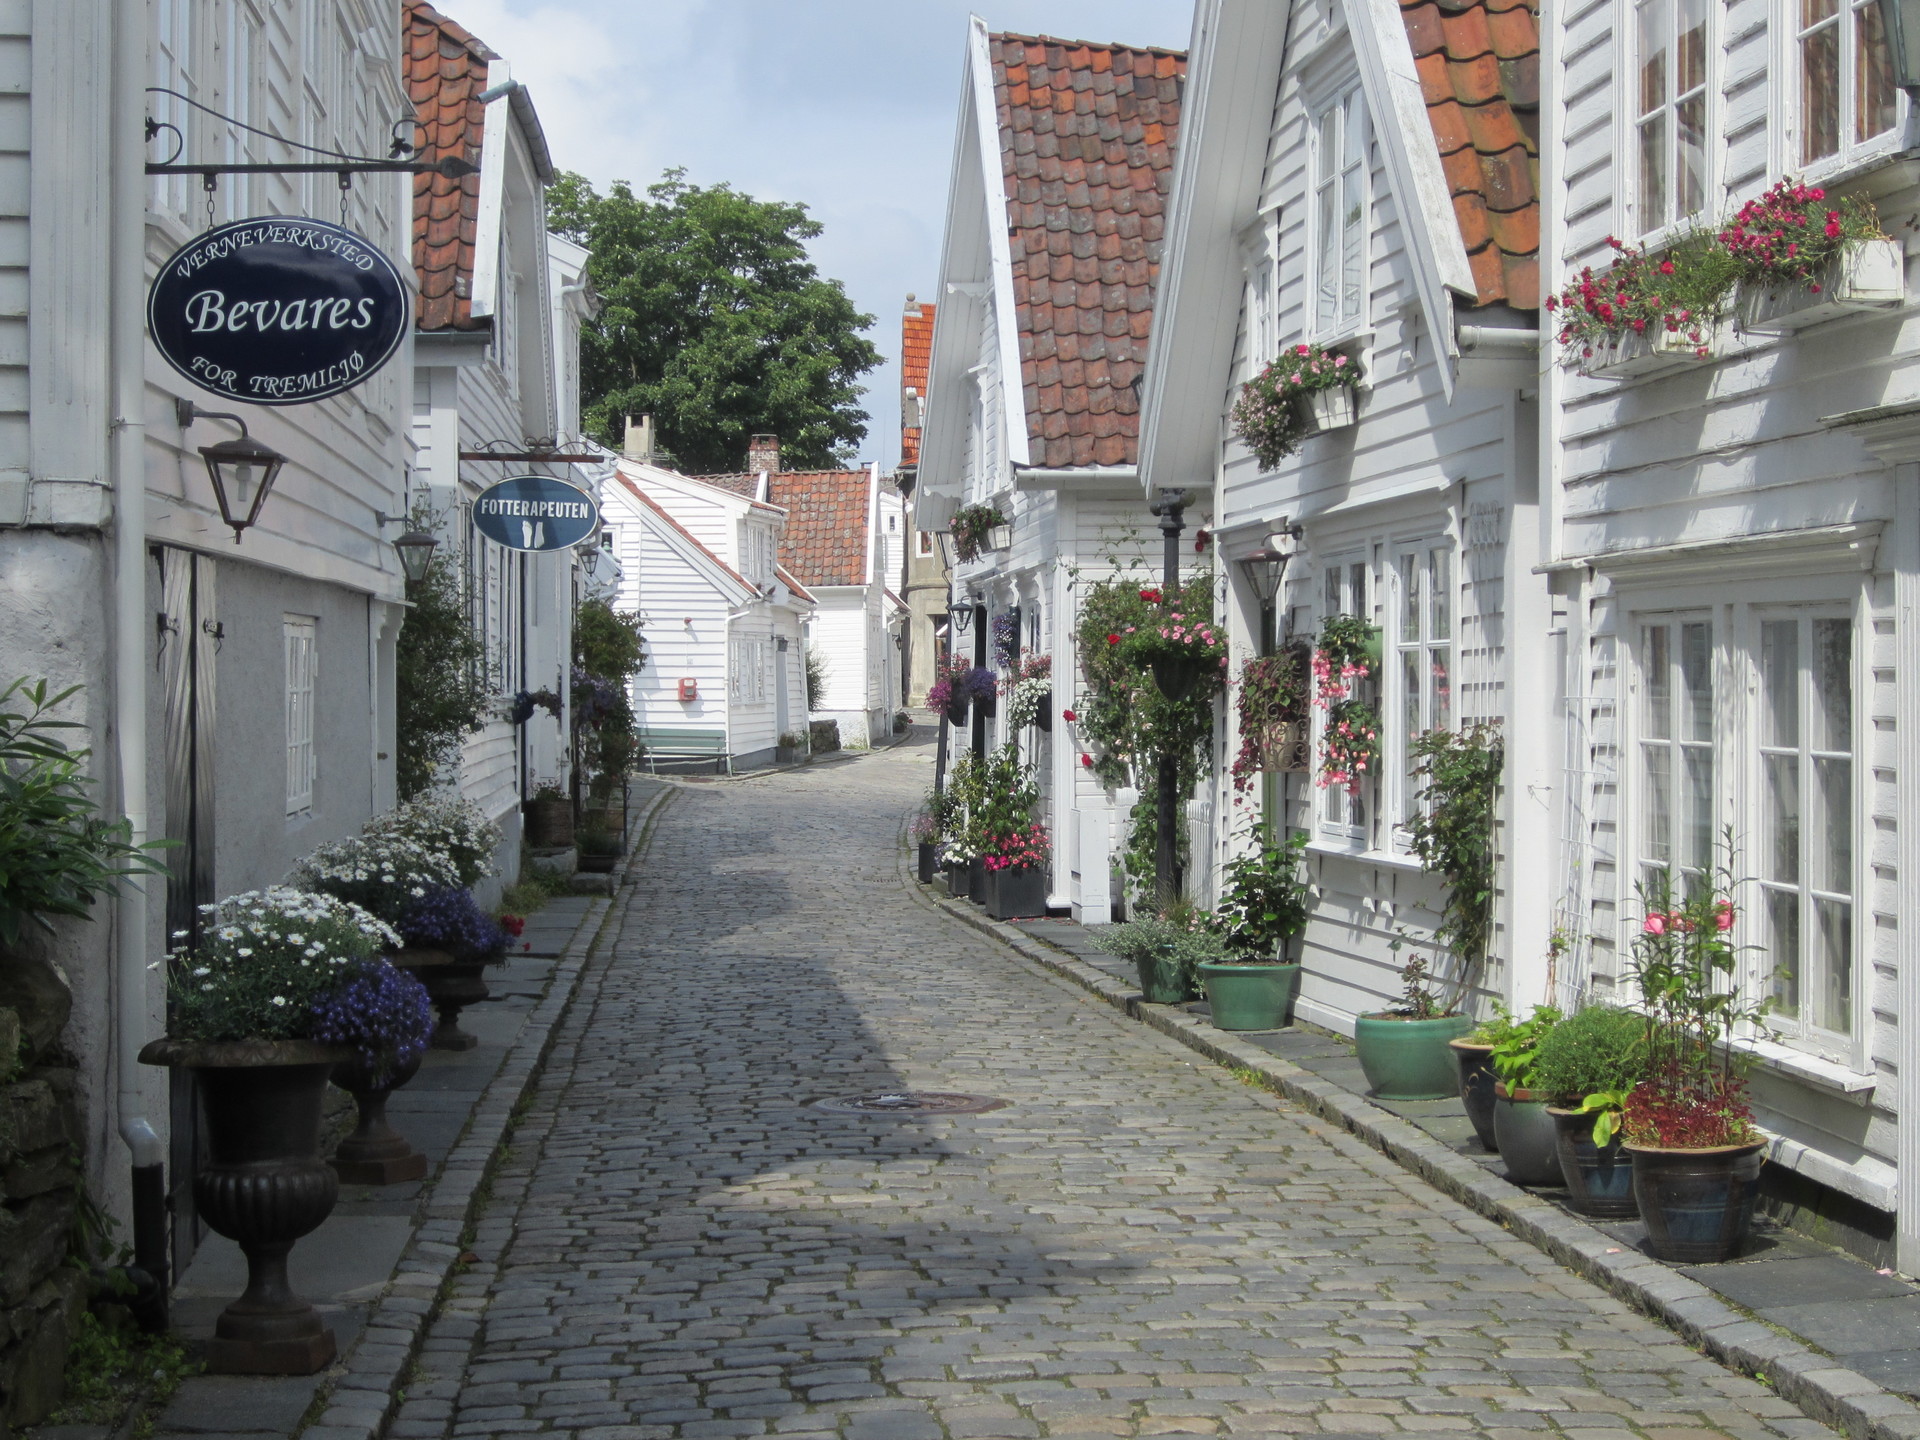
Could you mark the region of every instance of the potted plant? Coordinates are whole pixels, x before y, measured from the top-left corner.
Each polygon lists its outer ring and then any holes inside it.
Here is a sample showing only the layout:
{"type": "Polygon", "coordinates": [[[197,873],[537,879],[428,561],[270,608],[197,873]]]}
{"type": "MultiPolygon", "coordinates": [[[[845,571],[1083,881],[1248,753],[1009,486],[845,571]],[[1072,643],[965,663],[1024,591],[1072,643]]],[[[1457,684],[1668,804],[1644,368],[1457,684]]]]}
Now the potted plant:
{"type": "Polygon", "coordinates": [[[916,814],[909,823],[909,840],[914,846],[916,854],[916,877],[921,884],[931,884],[938,855],[941,836],[941,825],[931,807],[916,814]]]}
{"type": "Polygon", "coordinates": [[[1369,682],[1377,678],[1382,662],[1382,640],[1380,628],[1354,616],[1331,616],[1325,621],[1311,660],[1315,704],[1325,711],[1322,729],[1318,787],[1341,785],[1356,791],[1368,775],[1378,771],[1381,723],[1375,703],[1365,694],[1369,682]]]}
{"type": "Polygon", "coordinates": [[[1244,386],[1230,416],[1235,435],[1249,446],[1263,470],[1272,470],[1314,433],[1353,425],[1356,420],[1356,391],[1364,381],[1359,363],[1346,354],[1328,350],[1318,344],[1300,343],[1285,350],[1244,386]]]}
{"type": "Polygon", "coordinates": [[[459,1017],[464,1007],[485,1000],[489,993],[483,977],[484,966],[505,960],[509,938],[499,923],[479,908],[470,890],[455,886],[441,886],[428,889],[403,912],[395,928],[404,945],[393,957],[396,964],[416,975],[425,986],[440,1018],[429,1043],[436,1049],[462,1051],[476,1047],[479,1039],[459,1027],[459,1017]]]}
{"type": "Polygon", "coordinates": [[[1250,657],[1243,662],[1239,677],[1237,706],[1240,747],[1230,771],[1235,791],[1245,793],[1258,773],[1310,769],[1307,720],[1309,699],[1307,647],[1296,643],[1274,655],[1250,657]]]}
{"type": "Polygon", "coordinates": [[[948,525],[953,538],[956,558],[962,562],[972,562],[989,546],[990,531],[1008,524],[1007,518],[994,504],[972,504],[957,508],[948,525]]]}
{"type": "Polygon", "coordinates": [[[294,1242],[323,1223],[337,1198],[339,1181],[319,1153],[324,1092],[334,1067],[368,1053],[398,1053],[415,1042],[417,1017],[400,1008],[364,1011],[328,1009],[352,982],[380,972],[380,952],[398,943],[393,931],[361,908],[328,896],[276,887],[231,898],[207,909],[200,941],[190,952],[176,952],[169,960],[168,1034],[141,1050],[142,1063],[191,1069],[196,1075],[205,1123],[206,1161],[192,1181],[199,1213],[214,1230],[235,1240],[248,1260],[247,1291],[221,1314],[207,1352],[210,1368],[231,1373],[310,1374],[324,1367],[337,1352],[333,1333],[287,1283],[287,1259],[294,1242]]]}
{"type": "Polygon", "coordinates": [[[1309,895],[1303,864],[1308,835],[1302,831],[1276,846],[1264,826],[1255,831],[1256,849],[1227,864],[1222,896],[1210,923],[1225,947],[1221,959],[1200,963],[1197,967],[1215,1027],[1230,1031],[1271,1030],[1288,1026],[1299,985],[1302,965],[1287,954],[1288,943],[1304,931],[1309,915],[1309,895]]]}
{"type": "Polygon", "coordinates": [[[543,780],[537,784],[533,794],[522,801],[526,843],[536,849],[563,849],[574,844],[573,812],[571,802],[564,788],[555,780],[543,780]]]}
{"type": "Polygon", "coordinates": [[[354,1096],[359,1117],[354,1132],[341,1140],[329,1162],[342,1183],[381,1186],[424,1179],[429,1162],[386,1118],[388,1096],[416,1076],[433,1030],[433,1012],[426,988],[413,976],[388,963],[367,968],[315,1006],[311,1039],[354,1046],[354,1058],[334,1065],[330,1080],[354,1096]]]}
{"type": "Polygon", "coordinates": [[[1043,918],[1047,912],[1047,866],[1049,842],[1045,826],[1034,821],[1022,827],[994,837],[982,861],[990,878],[986,902],[987,913],[994,919],[1043,918]]]}
{"type": "Polygon", "coordinates": [[[623,849],[621,836],[600,817],[596,817],[583,827],[578,838],[578,867],[581,872],[602,874],[610,873],[615,869],[623,849]]]}
{"type": "Polygon", "coordinates": [[[1873,202],[1862,195],[1829,200],[1825,190],[1782,179],[1762,195],[1746,203],[1719,235],[1719,242],[1733,260],[1739,278],[1738,315],[1742,330],[1775,333],[1809,327],[1851,312],[1895,307],[1905,302],[1905,268],[1901,246],[1882,231],[1873,202]]]}
{"type": "Polygon", "coordinates": [[[1633,1158],[1634,1197],[1648,1232],[1648,1248],[1656,1258],[1680,1264],[1726,1260],[1738,1251],[1750,1228],[1765,1140],[1752,1121],[1738,1055],[1726,1042],[1741,1025],[1758,1022],[1768,1006],[1744,1004],[1738,994],[1731,866],[1724,866],[1680,894],[1665,871],[1639,888],[1643,918],[1629,964],[1645,1010],[1646,1068],[1627,1097],[1621,1117],[1626,1148],[1633,1158]]]}
{"type": "Polygon", "coordinates": [[[1051,661],[1048,655],[1030,655],[1021,658],[1004,685],[1007,701],[1007,724],[1010,732],[1017,732],[1029,726],[1035,726],[1049,733],[1052,727],[1052,694],[1051,661]]]}
{"type": "Polygon", "coordinates": [[[419,846],[423,851],[442,857],[452,868],[451,883],[471,887],[496,873],[495,858],[502,840],[500,828],[487,820],[478,806],[468,799],[449,796],[426,796],[409,801],[369,821],[362,831],[369,838],[392,836],[419,846]]]}
{"type": "Polygon", "coordinates": [[[1356,1016],[1355,1047],[1370,1090],[1379,1098],[1395,1100],[1449,1099],[1456,1091],[1456,1077],[1448,1041],[1469,1032],[1474,1022],[1442,999],[1433,988],[1427,958],[1414,951],[1402,968],[1402,1002],[1395,1009],[1356,1016]]]}
{"type": "Polygon", "coordinates": [[[1590,266],[1545,301],[1558,326],[1557,337],[1570,363],[1592,379],[1633,379],[1711,359],[1735,277],[1732,259],[1709,235],[1693,232],[1652,254],[1608,238],[1616,254],[1612,264],[1596,273],[1590,266]]]}
{"type": "Polygon", "coordinates": [[[1116,957],[1135,964],[1144,1001],[1155,1004],[1182,1004],[1195,998],[1198,966],[1217,961],[1226,954],[1224,942],[1206,926],[1205,917],[1187,905],[1165,914],[1110,927],[1101,933],[1101,941],[1116,957]]]}
{"type": "Polygon", "coordinates": [[[544,688],[536,691],[519,690],[514,696],[509,708],[508,719],[516,726],[524,725],[538,709],[545,709],[556,721],[562,717],[563,699],[558,693],[550,689],[544,688]]]}
{"type": "Polygon", "coordinates": [[[1497,999],[1493,1004],[1494,1016],[1477,1024],[1469,1033],[1448,1042],[1455,1062],[1459,1095],[1479,1142],[1488,1152],[1498,1152],[1498,1143],[1493,1124],[1494,1090],[1497,1078],[1492,1066],[1492,1052],[1506,1031],[1514,1023],[1511,1011],[1497,999]]]}
{"type": "Polygon", "coordinates": [[[1197,703],[1211,699],[1224,682],[1227,650],[1226,636],[1208,620],[1188,616],[1181,610],[1168,610],[1159,622],[1141,625],[1128,632],[1121,644],[1122,661],[1136,669],[1151,671],[1156,687],[1167,700],[1177,702],[1191,698],[1197,703]]]}
{"type": "Polygon", "coordinates": [[[1556,1148],[1570,1208],[1582,1214],[1606,1218],[1630,1218],[1638,1213],[1633,1197],[1631,1157],[1622,1149],[1619,1125],[1627,1094],[1645,1072],[1645,1022],[1643,1016],[1615,1007],[1593,1004],[1575,1012],[1545,1035],[1535,1056],[1531,1084],[1551,1098],[1548,1112],[1556,1129],[1556,1148]]]}
{"type": "Polygon", "coordinates": [[[385,828],[321,845],[295,865],[285,882],[293,888],[329,895],[361,907],[389,925],[397,924],[411,906],[435,888],[460,887],[461,866],[451,855],[397,828],[385,828]]]}
{"type": "Polygon", "coordinates": [[[927,696],[928,707],[945,715],[948,722],[957,726],[965,724],[971,700],[971,691],[966,682],[973,668],[969,661],[955,657],[949,661],[929,688],[927,696]]]}
{"type": "Polygon", "coordinates": [[[1554,1123],[1547,1112],[1550,1095],[1533,1087],[1533,1072],[1540,1045],[1560,1023],[1563,1013],[1555,1006],[1536,1005],[1525,1020],[1512,1020],[1491,1049],[1490,1061],[1495,1074],[1493,1117],[1496,1146],[1511,1181],[1531,1186],[1558,1185],[1562,1180],[1554,1123]]]}

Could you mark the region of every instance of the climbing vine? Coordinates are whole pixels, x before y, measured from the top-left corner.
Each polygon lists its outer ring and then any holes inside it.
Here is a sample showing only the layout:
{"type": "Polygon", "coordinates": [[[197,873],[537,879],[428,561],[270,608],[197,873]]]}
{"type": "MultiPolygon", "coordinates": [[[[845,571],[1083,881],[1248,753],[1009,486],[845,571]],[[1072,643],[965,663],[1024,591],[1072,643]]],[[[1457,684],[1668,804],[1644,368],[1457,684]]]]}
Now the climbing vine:
{"type": "Polygon", "coordinates": [[[1419,804],[1405,826],[1414,852],[1424,868],[1442,878],[1447,894],[1434,938],[1447,946],[1457,963],[1456,987],[1461,990],[1488,950],[1493,926],[1496,891],[1496,805],[1505,751],[1498,729],[1491,723],[1472,723],[1456,731],[1432,730],[1415,737],[1410,744],[1417,778],[1423,782],[1419,804]]]}

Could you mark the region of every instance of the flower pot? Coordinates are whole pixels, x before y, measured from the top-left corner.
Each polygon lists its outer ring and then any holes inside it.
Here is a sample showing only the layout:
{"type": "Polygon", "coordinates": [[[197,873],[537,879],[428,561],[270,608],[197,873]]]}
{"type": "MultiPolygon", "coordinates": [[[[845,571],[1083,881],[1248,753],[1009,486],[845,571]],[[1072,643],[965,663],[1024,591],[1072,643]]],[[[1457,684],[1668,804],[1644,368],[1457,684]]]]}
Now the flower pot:
{"type": "Polygon", "coordinates": [[[603,874],[613,873],[621,856],[616,852],[601,854],[582,852],[576,857],[577,870],[582,873],[603,874]]]}
{"type": "Polygon", "coordinates": [[[1227,1031],[1252,1031],[1280,1029],[1291,1023],[1291,1014],[1300,984],[1301,964],[1272,963],[1247,965],[1204,962],[1197,966],[1215,1028],[1227,1031]]]}
{"type": "Polygon", "coordinates": [[[534,849],[563,848],[574,844],[574,829],[571,802],[565,796],[551,797],[534,796],[522,802],[525,842],[534,849]]]}
{"type": "Polygon", "coordinates": [[[968,898],[971,886],[971,866],[965,863],[950,863],[946,867],[948,894],[950,898],[968,898]]]}
{"type": "Polygon", "coordinates": [[[1485,1150],[1495,1153],[1498,1145],[1493,1123],[1495,1074],[1491,1066],[1492,1046],[1461,1039],[1449,1040],[1458,1076],[1459,1094],[1478,1139],[1485,1150]]]}
{"type": "Polygon", "coordinates": [[[937,845],[932,842],[917,842],[916,847],[916,876],[920,883],[931,885],[936,867],[937,845]]]}
{"type": "Polygon", "coordinates": [[[340,1142],[330,1163],[343,1184],[381,1186],[425,1179],[429,1162],[391,1124],[386,1115],[386,1103],[391,1091],[402,1087],[418,1073],[422,1058],[418,1055],[393,1069],[383,1078],[375,1074],[359,1058],[333,1066],[331,1081],[354,1096],[358,1111],[358,1127],[340,1142]]]}
{"type": "Polygon", "coordinates": [[[1738,1251],[1749,1230],[1763,1157],[1764,1141],[1745,1145],[1686,1150],[1625,1145],[1633,1161],[1633,1195],[1648,1232],[1647,1248],[1655,1258],[1674,1263],[1712,1263],[1730,1258],[1738,1251]]]}
{"type": "Polygon", "coordinates": [[[1274,724],[1261,733],[1257,742],[1261,770],[1267,772],[1302,772],[1311,769],[1311,753],[1308,724],[1303,720],[1288,720],[1274,724]]]}
{"type": "Polygon", "coordinates": [[[1011,524],[997,524],[987,529],[983,548],[990,551],[1003,551],[1011,548],[1011,524]]]}
{"type": "Polygon", "coordinates": [[[1743,330],[1765,333],[1789,332],[1823,323],[1849,313],[1895,308],[1906,302],[1903,254],[1897,240],[1852,240],[1822,265],[1810,280],[1783,280],[1773,285],[1742,281],[1738,298],[1739,323],[1743,330]]]}
{"type": "Polygon", "coordinates": [[[1630,329],[1610,332],[1595,342],[1592,355],[1578,361],[1579,372],[1590,378],[1609,380],[1633,379],[1686,368],[1718,358],[1718,325],[1701,327],[1702,341],[1696,342],[1684,331],[1651,330],[1639,333],[1630,329]]]}
{"type": "Polygon", "coordinates": [[[149,1043],[140,1053],[142,1063],[187,1068],[196,1073],[205,1123],[205,1159],[192,1184],[198,1212],[213,1230],[236,1241],[248,1261],[248,1287],[220,1315],[206,1353],[209,1370],[232,1374],[307,1375],[324,1368],[338,1352],[334,1336],[311,1304],[295,1295],[288,1284],[287,1260],[293,1244],[325,1221],[337,1200],[339,1181],[319,1153],[326,1082],[335,1065],[353,1057],[350,1048],[300,1040],[207,1043],[164,1039],[149,1043]]]}
{"type": "Polygon", "coordinates": [[[1005,869],[989,872],[986,906],[989,917],[998,920],[1044,918],[1047,912],[1047,871],[1037,867],[1022,869],[1005,869]]]}
{"type": "Polygon", "coordinates": [[[424,984],[439,1017],[430,1042],[432,1048],[463,1052],[480,1044],[477,1037],[459,1028],[459,1015],[466,1006],[488,999],[489,990],[482,976],[487,960],[458,958],[446,952],[408,946],[390,958],[394,964],[409,971],[424,984]]]}
{"type": "Polygon", "coordinates": [[[985,905],[991,872],[985,868],[984,858],[975,857],[968,862],[969,878],[967,892],[967,896],[974,904],[985,905]]]}
{"type": "Polygon", "coordinates": [[[1502,1081],[1494,1086],[1493,1121],[1497,1147],[1509,1179],[1517,1184],[1531,1186],[1560,1186],[1564,1181],[1558,1151],[1556,1126],[1547,1111],[1547,1096],[1542,1092],[1509,1089],[1502,1081]]]}
{"type": "Polygon", "coordinates": [[[1041,702],[1036,719],[1034,723],[1042,732],[1051,733],[1053,726],[1053,697],[1050,689],[1041,702]]]}
{"type": "Polygon", "coordinates": [[[1165,698],[1174,701],[1181,700],[1191,691],[1201,672],[1203,662],[1199,658],[1185,655],[1169,655],[1153,658],[1150,663],[1155,683],[1165,698]]]}
{"type": "Polygon", "coordinates": [[[1172,1005],[1185,1003],[1195,998],[1193,990],[1178,961],[1160,956],[1142,956],[1136,958],[1136,968],[1143,998],[1147,1003],[1172,1005]]]}
{"type": "Polygon", "coordinates": [[[1555,1124],[1558,1155],[1563,1179],[1568,1190],[1567,1205],[1578,1213],[1599,1218],[1634,1218],[1639,1212],[1633,1196],[1633,1163],[1617,1133],[1604,1148],[1594,1145],[1593,1131],[1598,1114],[1550,1107],[1548,1112],[1555,1124]]]}
{"type": "Polygon", "coordinates": [[[1447,1042],[1469,1031],[1474,1023],[1465,1015],[1451,1015],[1422,1020],[1402,1018],[1383,1013],[1356,1017],[1355,1047],[1371,1091],[1377,1098],[1397,1100],[1451,1099],[1457,1092],[1457,1077],[1447,1042]]]}
{"type": "Polygon", "coordinates": [[[1293,400],[1308,434],[1350,427],[1357,422],[1357,402],[1355,388],[1347,385],[1336,385],[1329,388],[1297,394],[1293,400]]]}
{"type": "Polygon", "coordinates": [[[948,702],[944,712],[949,723],[956,726],[964,726],[967,722],[969,707],[969,701],[964,697],[957,697],[948,702]]]}

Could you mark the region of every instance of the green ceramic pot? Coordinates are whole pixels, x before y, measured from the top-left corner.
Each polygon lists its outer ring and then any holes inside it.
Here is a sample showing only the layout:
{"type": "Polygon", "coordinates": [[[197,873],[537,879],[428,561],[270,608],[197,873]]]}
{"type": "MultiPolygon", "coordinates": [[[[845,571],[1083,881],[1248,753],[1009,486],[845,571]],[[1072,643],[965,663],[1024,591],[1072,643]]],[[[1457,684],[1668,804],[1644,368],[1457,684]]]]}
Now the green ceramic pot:
{"type": "Polygon", "coordinates": [[[1273,963],[1251,965],[1202,963],[1198,967],[1214,1027],[1227,1031],[1253,1031],[1278,1029],[1288,1025],[1300,982],[1302,965],[1273,963]]]}
{"type": "Polygon", "coordinates": [[[1458,1075],[1448,1042],[1471,1031],[1474,1022],[1466,1015],[1453,1015],[1424,1020],[1403,1019],[1387,1014],[1362,1015],[1356,1018],[1355,1040],[1359,1058],[1371,1091],[1377,1098],[1397,1100],[1453,1099],[1458,1093],[1458,1075]]]}
{"type": "Polygon", "coordinates": [[[1136,967],[1143,997],[1148,1003],[1173,1005],[1184,1003],[1196,998],[1177,960],[1156,956],[1143,956],[1136,959],[1136,967]]]}

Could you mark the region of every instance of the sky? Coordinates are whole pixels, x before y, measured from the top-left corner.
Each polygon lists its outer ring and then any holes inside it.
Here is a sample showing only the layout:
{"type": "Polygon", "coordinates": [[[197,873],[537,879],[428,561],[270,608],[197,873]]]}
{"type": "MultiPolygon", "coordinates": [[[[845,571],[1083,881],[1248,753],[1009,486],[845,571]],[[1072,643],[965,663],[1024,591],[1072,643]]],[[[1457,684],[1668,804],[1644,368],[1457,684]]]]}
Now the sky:
{"type": "MultiPolygon", "coordinates": [[[[908,293],[934,301],[970,5],[967,0],[434,0],[437,6],[504,57],[535,103],[557,168],[582,172],[601,190],[618,178],[642,189],[671,167],[684,167],[695,185],[726,183],[757,198],[803,203],[825,228],[810,249],[822,275],[842,281],[858,309],[876,318],[868,335],[885,359],[867,378],[868,434],[858,453],[890,470],[898,458],[900,319],[908,293]]],[[[1186,48],[1190,33],[1192,0],[973,0],[989,29],[1134,45],[1186,48]]]]}

